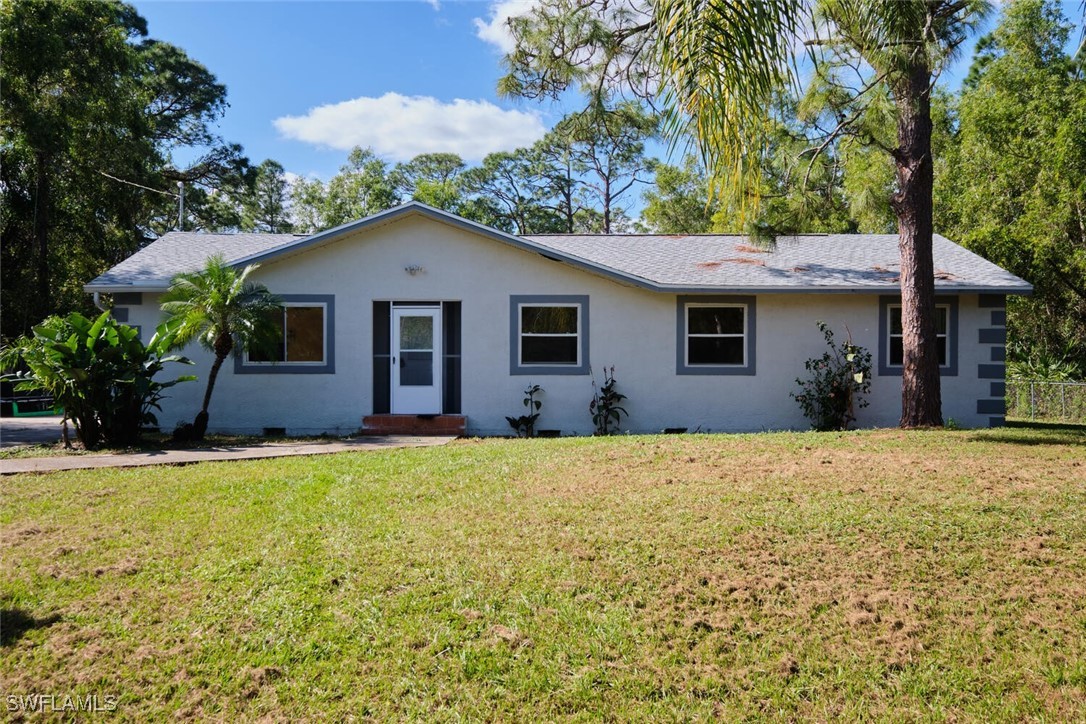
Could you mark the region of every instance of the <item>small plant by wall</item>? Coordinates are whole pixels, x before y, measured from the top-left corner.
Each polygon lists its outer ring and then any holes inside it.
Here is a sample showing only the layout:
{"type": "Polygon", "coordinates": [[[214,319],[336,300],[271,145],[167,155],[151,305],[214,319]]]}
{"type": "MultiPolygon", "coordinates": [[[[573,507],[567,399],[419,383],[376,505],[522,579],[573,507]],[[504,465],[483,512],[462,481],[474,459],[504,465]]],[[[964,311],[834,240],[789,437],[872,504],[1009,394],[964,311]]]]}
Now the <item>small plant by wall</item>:
{"type": "Polygon", "coordinates": [[[506,416],[507,421],[516,432],[519,437],[534,438],[536,431],[536,423],[540,415],[542,402],[535,398],[545,390],[537,384],[531,386],[524,391],[523,405],[527,408],[527,414],[516,417],[506,416]]]}
{"type": "Polygon", "coordinates": [[[808,359],[804,366],[811,376],[806,380],[796,379],[801,391],[789,393],[794,397],[814,429],[822,431],[847,429],[849,424],[855,420],[855,409],[868,406],[869,402],[861,396],[869,392],[871,383],[871,354],[863,347],[853,344],[850,334],[845,343],[839,347],[835,342],[833,334],[826,324],[820,321],[816,323],[822,332],[829,350],[820,357],[808,359]]]}
{"type": "Polygon", "coordinates": [[[609,368],[604,368],[604,381],[602,387],[598,387],[593,377],[593,398],[590,403],[589,408],[595,428],[595,435],[610,435],[617,432],[620,424],[621,416],[629,414],[621,404],[627,397],[617,391],[614,373],[615,369],[613,365],[609,368]]]}

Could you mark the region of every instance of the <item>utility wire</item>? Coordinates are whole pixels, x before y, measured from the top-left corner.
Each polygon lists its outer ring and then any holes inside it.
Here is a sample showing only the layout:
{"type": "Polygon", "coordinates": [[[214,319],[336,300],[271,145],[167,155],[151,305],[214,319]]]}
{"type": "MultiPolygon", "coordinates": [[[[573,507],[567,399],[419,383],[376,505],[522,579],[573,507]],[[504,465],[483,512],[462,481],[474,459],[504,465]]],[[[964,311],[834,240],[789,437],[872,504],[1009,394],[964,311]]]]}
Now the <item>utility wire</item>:
{"type": "Polygon", "coordinates": [[[112,180],[157,193],[175,198],[180,198],[180,194],[161,190],[150,187],[113,176],[103,171],[98,170],[98,173],[112,180]]]}

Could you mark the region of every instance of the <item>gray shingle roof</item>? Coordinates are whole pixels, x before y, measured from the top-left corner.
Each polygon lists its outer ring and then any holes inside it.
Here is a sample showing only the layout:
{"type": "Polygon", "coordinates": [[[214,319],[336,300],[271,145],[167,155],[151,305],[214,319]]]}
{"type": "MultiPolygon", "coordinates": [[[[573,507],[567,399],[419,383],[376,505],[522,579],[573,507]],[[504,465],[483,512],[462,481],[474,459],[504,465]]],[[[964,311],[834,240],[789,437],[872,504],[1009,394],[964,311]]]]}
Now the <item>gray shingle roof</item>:
{"type": "Polygon", "coordinates": [[[305,235],[240,233],[234,234],[211,234],[187,232],[168,232],[92,281],[87,288],[116,286],[121,285],[148,289],[165,287],[176,273],[200,270],[208,257],[220,252],[228,261],[233,261],[301,239],[305,235]]]}
{"type": "MultiPolygon", "coordinates": [[[[744,235],[529,235],[524,238],[555,250],[644,279],[653,286],[668,288],[716,288],[746,291],[769,290],[879,291],[891,290],[899,285],[900,260],[897,235],[849,234],[820,234],[777,238],[776,242],[764,249],[752,244],[744,235]]],[[[1030,291],[1028,283],[943,237],[934,235],[933,244],[937,289],[949,291],[1030,291]]]]}
{"type": "MultiPolygon", "coordinates": [[[[165,288],[174,274],[200,269],[208,256],[219,252],[230,262],[262,261],[323,244],[364,228],[388,222],[406,214],[419,213],[610,278],[654,290],[678,292],[802,292],[807,291],[888,292],[898,287],[899,259],[897,235],[807,235],[781,238],[766,250],[752,246],[746,237],[730,235],[511,235],[415,202],[308,237],[288,234],[236,234],[168,233],[86,285],[87,291],[151,291],[165,288]]],[[[939,235],[934,236],[934,250],[937,290],[947,292],[1030,293],[1031,285],[939,235]]]]}

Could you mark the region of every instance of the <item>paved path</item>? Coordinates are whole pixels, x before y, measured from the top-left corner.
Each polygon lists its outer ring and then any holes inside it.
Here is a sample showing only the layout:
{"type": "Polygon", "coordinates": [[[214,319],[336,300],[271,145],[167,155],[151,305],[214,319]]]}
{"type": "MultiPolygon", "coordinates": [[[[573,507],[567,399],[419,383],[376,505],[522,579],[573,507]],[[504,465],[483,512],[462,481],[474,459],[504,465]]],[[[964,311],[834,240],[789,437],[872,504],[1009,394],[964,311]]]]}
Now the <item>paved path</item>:
{"type": "MultiPolygon", "coordinates": [[[[33,444],[53,443],[61,439],[61,426],[62,416],[51,416],[19,417],[8,417],[0,418],[0,448],[7,448],[24,445],[33,444]]],[[[70,433],[74,438],[74,429],[70,429],[70,433]]]]}
{"type": "MultiPolygon", "coordinates": [[[[422,447],[443,445],[455,438],[446,437],[386,436],[333,440],[296,441],[249,446],[230,446],[184,450],[163,450],[121,454],[79,455],[0,460],[0,475],[33,472],[50,472],[64,470],[133,467],[156,465],[178,465],[209,461],[255,459],[409,447],[422,447]]],[[[6,435],[7,424],[3,428],[6,435]]]]}

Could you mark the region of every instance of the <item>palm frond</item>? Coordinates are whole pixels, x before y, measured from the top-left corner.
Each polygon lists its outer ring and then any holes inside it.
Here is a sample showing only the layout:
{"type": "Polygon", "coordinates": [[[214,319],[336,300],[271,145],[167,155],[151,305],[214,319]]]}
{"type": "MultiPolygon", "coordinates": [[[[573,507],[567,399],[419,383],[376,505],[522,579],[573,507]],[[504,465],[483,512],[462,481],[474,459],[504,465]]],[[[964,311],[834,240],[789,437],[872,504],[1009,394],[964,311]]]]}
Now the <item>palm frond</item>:
{"type": "Polygon", "coordinates": [[[258,343],[278,331],[269,324],[268,313],[280,308],[281,300],[270,292],[265,285],[248,281],[260,265],[252,264],[239,271],[232,266],[219,254],[208,259],[202,271],[182,273],[175,276],[161,302],[161,309],[169,317],[176,320],[175,346],[182,347],[195,340],[209,350],[214,350],[216,342],[224,333],[231,336],[237,349],[245,349],[252,343],[258,343]]]}
{"type": "Polygon", "coordinates": [[[768,113],[775,93],[795,83],[795,59],[801,25],[808,10],[800,0],[661,0],[655,5],[661,68],[664,78],[665,130],[672,139],[692,136],[699,140],[702,159],[711,176],[714,194],[738,203],[740,209],[758,197],[757,171],[771,126],[768,113]]]}

